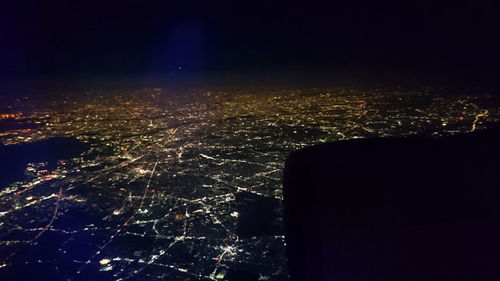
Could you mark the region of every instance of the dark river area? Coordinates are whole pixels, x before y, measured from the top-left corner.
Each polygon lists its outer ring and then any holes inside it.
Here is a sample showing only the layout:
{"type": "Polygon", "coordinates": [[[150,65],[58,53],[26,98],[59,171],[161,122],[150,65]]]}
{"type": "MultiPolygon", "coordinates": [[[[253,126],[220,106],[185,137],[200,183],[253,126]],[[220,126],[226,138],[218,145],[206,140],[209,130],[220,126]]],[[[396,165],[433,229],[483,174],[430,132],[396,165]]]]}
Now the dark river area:
{"type": "Polygon", "coordinates": [[[81,142],[73,137],[57,137],[30,143],[25,143],[13,145],[5,145],[0,143],[0,168],[2,172],[2,176],[0,179],[0,186],[4,187],[16,181],[23,179],[26,167],[30,163],[34,163],[47,162],[48,169],[55,169],[58,161],[77,157],[89,148],[89,145],[81,142]]]}

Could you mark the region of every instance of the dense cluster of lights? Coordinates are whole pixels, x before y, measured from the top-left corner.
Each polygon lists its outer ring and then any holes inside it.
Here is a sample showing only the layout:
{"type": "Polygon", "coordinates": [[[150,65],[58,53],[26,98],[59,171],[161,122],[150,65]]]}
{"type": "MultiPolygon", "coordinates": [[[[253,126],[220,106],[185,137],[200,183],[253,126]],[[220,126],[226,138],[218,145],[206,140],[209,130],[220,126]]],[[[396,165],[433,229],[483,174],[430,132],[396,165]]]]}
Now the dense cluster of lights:
{"type": "MultiPolygon", "coordinates": [[[[148,280],[160,278],[171,280],[232,280],[241,272],[262,280],[287,280],[283,233],[268,235],[240,235],[238,227],[240,220],[251,217],[241,206],[245,204],[258,204],[260,199],[281,200],[281,173],[285,157],[293,150],[327,141],[377,136],[404,136],[418,134],[437,136],[477,130],[498,121],[498,107],[488,105],[487,98],[464,95],[449,97],[431,94],[427,91],[358,90],[339,88],[330,89],[229,92],[211,92],[206,90],[178,93],[162,89],[146,89],[128,92],[93,92],[45,97],[22,98],[5,104],[19,113],[0,114],[0,119],[7,118],[39,125],[32,128],[13,129],[0,132],[0,141],[4,144],[25,144],[54,137],[75,137],[91,146],[80,158],[60,160],[56,169],[50,170],[45,163],[30,163],[26,168],[25,179],[0,189],[0,243],[5,249],[0,257],[0,268],[41,262],[52,268],[64,260],[71,262],[58,269],[61,275],[70,280],[84,279],[87,274],[99,274],[105,280],[148,280]],[[238,201],[236,194],[248,194],[256,196],[238,201]],[[51,257],[40,254],[44,248],[52,251],[51,257]]],[[[276,224],[281,224],[281,217],[275,216],[276,224]]]]}

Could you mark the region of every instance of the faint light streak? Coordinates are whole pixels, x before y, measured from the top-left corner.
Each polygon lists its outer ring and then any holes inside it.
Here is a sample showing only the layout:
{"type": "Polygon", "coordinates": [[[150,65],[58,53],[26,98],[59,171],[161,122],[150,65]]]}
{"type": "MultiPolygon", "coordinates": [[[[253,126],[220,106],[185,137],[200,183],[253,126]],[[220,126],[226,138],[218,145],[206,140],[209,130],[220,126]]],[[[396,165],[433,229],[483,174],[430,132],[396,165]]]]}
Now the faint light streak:
{"type": "Polygon", "coordinates": [[[475,115],[475,118],[473,122],[472,127],[470,131],[473,132],[477,129],[477,125],[481,117],[484,117],[489,115],[489,111],[485,109],[482,109],[479,113],[475,115]]]}

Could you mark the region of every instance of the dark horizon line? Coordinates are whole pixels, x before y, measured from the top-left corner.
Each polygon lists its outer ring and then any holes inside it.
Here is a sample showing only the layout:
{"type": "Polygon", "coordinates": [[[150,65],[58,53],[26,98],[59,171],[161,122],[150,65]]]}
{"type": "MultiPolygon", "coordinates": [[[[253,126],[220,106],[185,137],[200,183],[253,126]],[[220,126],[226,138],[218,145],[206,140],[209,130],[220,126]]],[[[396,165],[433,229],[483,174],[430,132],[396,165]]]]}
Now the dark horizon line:
{"type": "MultiPolygon", "coordinates": [[[[314,68],[293,68],[228,71],[178,71],[126,73],[104,73],[82,74],[67,73],[63,75],[55,75],[51,74],[19,76],[14,78],[5,76],[0,78],[0,96],[24,90],[39,91],[49,90],[98,89],[110,89],[188,87],[240,88],[277,87],[303,87],[356,86],[363,85],[369,87],[385,86],[390,87],[415,87],[419,88],[432,87],[440,87],[458,89],[482,88],[495,89],[500,89],[500,82],[497,78],[497,72],[486,69],[479,71],[473,71],[455,68],[439,69],[417,68],[405,71],[395,68],[373,68],[367,67],[363,69],[359,68],[328,69],[314,68]]],[[[500,94],[494,91],[493,94],[500,94]]]]}

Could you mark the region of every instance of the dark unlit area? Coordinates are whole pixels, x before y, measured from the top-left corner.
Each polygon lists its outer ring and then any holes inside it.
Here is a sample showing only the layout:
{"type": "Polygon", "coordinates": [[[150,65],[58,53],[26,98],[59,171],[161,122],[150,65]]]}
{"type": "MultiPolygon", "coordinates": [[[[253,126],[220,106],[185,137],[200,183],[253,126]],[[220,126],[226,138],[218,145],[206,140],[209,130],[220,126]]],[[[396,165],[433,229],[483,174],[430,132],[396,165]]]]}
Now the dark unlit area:
{"type": "Polygon", "coordinates": [[[494,280],[500,277],[500,270],[497,265],[500,258],[499,227],[500,209],[499,175],[500,133],[499,127],[479,132],[436,139],[424,138],[381,138],[347,141],[324,144],[304,149],[290,155],[285,169],[284,184],[284,203],[289,269],[293,280],[494,280]]]}

